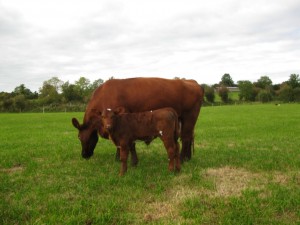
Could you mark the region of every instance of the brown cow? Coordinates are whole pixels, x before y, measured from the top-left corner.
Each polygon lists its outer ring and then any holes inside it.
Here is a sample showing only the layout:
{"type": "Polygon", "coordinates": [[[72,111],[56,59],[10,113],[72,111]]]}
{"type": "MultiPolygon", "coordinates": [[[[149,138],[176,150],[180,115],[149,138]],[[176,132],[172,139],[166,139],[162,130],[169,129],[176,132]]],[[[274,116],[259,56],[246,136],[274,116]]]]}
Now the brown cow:
{"type": "MultiPolygon", "coordinates": [[[[87,106],[82,126],[77,119],[73,118],[72,123],[79,131],[79,135],[82,147],[82,156],[88,158],[92,156],[98,139],[97,132],[104,138],[108,138],[108,135],[99,119],[99,114],[108,108],[114,109],[120,106],[124,107],[130,112],[142,112],[166,107],[170,107],[174,108],[178,115],[182,125],[181,136],[182,143],[181,160],[189,160],[191,157],[191,148],[194,136],[194,129],[200,110],[203,100],[204,91],[196,81],[190,80],[181,80],[177,79],[173,80],[160,78],[132,78],[128,79],[113,79],[107,81],[95,90],[87,106]]],[[[132,153],[135,153],[134,148],[132,153]]]]}
{"type": "Polygon", "coordinates": [[[102,119],[104,128],[108,131],[110,138],[116,146],[120,146],[120,156],[122,164],[120,171],[120,175],[124,175],[127,170],[127,159],[130,147],[137,140],[146,140],[158,137],[162,140],[167,151],[169,159],[169,170],[172,171],[180,171],[180,163],[178,139],[179,135],[178,116],[175,110],[171,108],[165,108],[157,110],[139,113],[133,113],[117,114],[113,109],[107,109],[102,112],[102,119]]]}

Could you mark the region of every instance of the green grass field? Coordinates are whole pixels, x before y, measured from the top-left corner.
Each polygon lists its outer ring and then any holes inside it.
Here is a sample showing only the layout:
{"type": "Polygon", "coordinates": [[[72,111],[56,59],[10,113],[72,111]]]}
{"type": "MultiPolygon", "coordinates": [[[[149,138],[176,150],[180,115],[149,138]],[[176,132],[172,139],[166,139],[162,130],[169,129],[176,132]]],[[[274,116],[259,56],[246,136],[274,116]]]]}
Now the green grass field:
{"type": "Polygon", "coordinates": [[[77,131],[71,126],[71,118],[75,116],[82,119],[84,113],[15,114],[0,114],[0,224],[154,224],[300,224],[300,104],[264,105],[252,105],[209,107],[203,108],[195,130],[195,152],[191,161],[182,165],[182,170],[178,175],[167,171],[167,153],[159,139],[149,146],[142,143],[137,143],[137,150],[140,161],[136,168],[129,166],[127,174],[123,177],[118,176],[120,164],[114,160],[115,148],[110,141],[101,138],[96,148],[94,156],[89,160],[82,159],[80,142],[77,138],[77,131]]]}

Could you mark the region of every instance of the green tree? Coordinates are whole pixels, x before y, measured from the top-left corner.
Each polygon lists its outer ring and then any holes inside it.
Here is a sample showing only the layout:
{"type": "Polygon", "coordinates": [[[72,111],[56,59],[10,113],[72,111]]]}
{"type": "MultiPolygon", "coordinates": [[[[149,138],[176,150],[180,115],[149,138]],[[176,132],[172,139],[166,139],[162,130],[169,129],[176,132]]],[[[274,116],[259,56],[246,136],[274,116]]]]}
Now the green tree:
{"type": "Polygon", "coordinates": [[[224,103],[228,102],[229,99],[228,96],[229,91],[227,87],[225,86],[223,86],[219,88],[218,93],[221,98],[221,99],[224,103]]]}
{"type": "Polygon", "coordinates": [[[254,86],[250,81],[246,80],[241,80],[243,81],[238,81],[238,86],[240,91],[239,96],[240,100],[251,101],[255,101],[255,99],[257,92],[254,87],[254,86]]]}
{"type": "Polygon", "coordinates": [[[38,93],[36,92],[32,93],[30,89],[26,88],[24,84],[20,84],[22,85],[17,86],[12,93],[14,95],[24,95],[25,99],[34,99],[38,98],[38,93]]]}
{"type": "Polygon", "coordinates": [[[0,110],[5,112],[12,111],[13,109],[13,103],[14,103],[13,101],[12,94],[4,92],[1,92],[0,95],[0,110]]]}
{"type": "Polygon", "coordinates": [[[294,101],[299,102],[300,102],[300,87],[297,87],[293,89],[293,93],[294,101]]]}
{"type": "Polygon", "coordinates": [[[104,83],[104,81],[102,79],[98,79],[96,80],[91,84],[89,88],[92,93],[97,87],[98,87],[104,83]]]}
{"type": "Polygon", "coordinates": [[[294,101],[294,97],[293,88],[289,85],[287,83],[283,83],[279,91],[279,99],[285,102],[289,102],[294,101]]]}
{"type": "Polygon", "coordinates": [[[228,75],[227,73],[223,75],[221,79],[220,84],[221,85],[228,87],[230,87],[234,86],[234,82],[231,77],[229,73],[228,75]]]}
{"type": "Polygon", "coordinates": [[[90,80],[84,77],[80,77],[78,81],[75,81],[75,85],[78,92],[83,100],[84,101],[86,102],[89,98],[90,96],[90,80]]]}
{"type": "Polygon", "coordinates": [[[88,90],[90,84],[90,80],[84,77],[80,77],[78,81],[75,81],[75,85],[79,87],[79,89],[83,91],[88,90]]]}
{"type": "Polygon", "coordinates": [[[68,83],[70,82],[65,82],[62,86],[62,95],[64,99],[65,103],[66,102],[83,101],[83,98],[79,92],[79,89],[73,84],[68,83]]]}
{"type": "Polygon", "coordinates": [[[208,102],[214,103],[215,97],[215,91],[213,87],[212,86],[204,85],[204,91],[206,99],[208,102]]]}
{"type": "Polygon", "coordinates": [[[25,109],[26,105],[26,100],[24,95],[22,94],[20,94],[14,97],[14,103],[17,110],[21,112],[25,109]]]}
{"type": "Polygon", "coordinates": [[[281,84],[276,84],[272,85],[273,92],[274,91],[276,91],[274,92],[279,91],[281,84]]]}
{"type": "Polygon", "coordinates": [[[50,84],[46,81],[45,83],[44,81],[43,87],[39,89],[40,93],[39,98],[42,104],[46,104],[59,103],[60,101],[60,96],[58,92],[56,87],[50,84]]]}
{"type": "Polygon", "coordinates": [[[257,80],[258,81],[254,83],[255,86],[262,89],[266,89],[271,87],[272,85],[272,80],[267,76],[262,76],[257,80]]]}
{"type": "Polygon", "coordinates": [[[300,78],[298,74],[291,74],[289,79],[288,82],[287,82],[290,87],[294,89],[295,88],[300,87],[300,78]]]}
{"type": "Polygon", "coordinates": [[[257,97],[258,97],[258,100],[264,103],[269,102],[272,100],[272,96],[270,92],[267,90],[262,90],[264,89],[260,90],[257,97]]]}
{"type": "Polygon", "coordinates": [[[62,86],[64,82],[57,77],[53,77],[48,80],[43,83],[54,87],[57,93],[59,93],[61,90],[61,86],[62,86]]]}

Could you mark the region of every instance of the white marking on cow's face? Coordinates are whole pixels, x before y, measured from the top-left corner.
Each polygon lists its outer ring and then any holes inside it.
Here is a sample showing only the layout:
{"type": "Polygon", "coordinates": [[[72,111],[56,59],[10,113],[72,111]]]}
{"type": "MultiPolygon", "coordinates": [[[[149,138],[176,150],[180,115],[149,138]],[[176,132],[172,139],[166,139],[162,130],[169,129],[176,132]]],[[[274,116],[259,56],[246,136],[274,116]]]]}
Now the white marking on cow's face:
{"type": "Polygon", "coordinates": [[[159,133],[162,137],[163,134],[163,131],[159,131],[159,133]]]}
{"type": "Polygon", "coordinates": [[[107,111],[111,111],[111,108],[107,108],[107,111]]]}

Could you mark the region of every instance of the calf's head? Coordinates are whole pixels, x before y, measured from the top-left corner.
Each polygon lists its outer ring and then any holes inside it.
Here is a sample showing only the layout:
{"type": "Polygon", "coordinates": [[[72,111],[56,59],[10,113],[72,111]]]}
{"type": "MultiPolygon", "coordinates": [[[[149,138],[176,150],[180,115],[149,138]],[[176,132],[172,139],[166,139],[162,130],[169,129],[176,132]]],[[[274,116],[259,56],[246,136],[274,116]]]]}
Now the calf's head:
{"type": "Polygon", "coordinates": [[[104,110],[101,115],[102,119],[102,122],[104,129],[108,131],[109,132],[110,132],[114,129],[116,117],[117,116],[117,112],[116,111],[109,108],[105,110],[104,110]]]}
{"type": "Polygon", "coordinates": [[[78,137],[81,143],[82,147],[82,157],[87,159],[91,157],[93,155],[94,151],[95,148],[98,141],[97,126],[101,127],[100,121],[94,120],[86,124],[84,124],[80,125],[80,124],[76,118],[72,118],[72,123],[74,127],[78,129],[79,133],[78,132],[78,137]]]}

